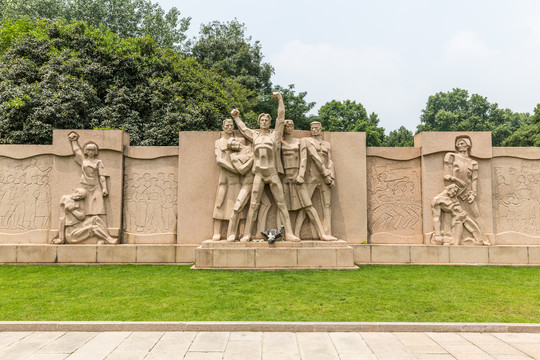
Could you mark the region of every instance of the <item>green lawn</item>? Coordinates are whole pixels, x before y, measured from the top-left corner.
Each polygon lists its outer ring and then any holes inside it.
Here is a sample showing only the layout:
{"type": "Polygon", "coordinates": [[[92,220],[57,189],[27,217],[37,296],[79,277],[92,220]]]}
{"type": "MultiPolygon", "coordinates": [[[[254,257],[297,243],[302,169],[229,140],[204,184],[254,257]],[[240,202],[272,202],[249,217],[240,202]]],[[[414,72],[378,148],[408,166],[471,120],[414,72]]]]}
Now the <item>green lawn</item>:
{"type": "Polygon", "coordinates": [[[356,271],[315,270],[311,271],[227,271],[189,270],[188,266],[124,266],[0,266],[0,320],[59,320],[182,321],[373,321],[468,322],[540,322],[540,267],[471,267],[449,266],[362,266],[356,271]]]}

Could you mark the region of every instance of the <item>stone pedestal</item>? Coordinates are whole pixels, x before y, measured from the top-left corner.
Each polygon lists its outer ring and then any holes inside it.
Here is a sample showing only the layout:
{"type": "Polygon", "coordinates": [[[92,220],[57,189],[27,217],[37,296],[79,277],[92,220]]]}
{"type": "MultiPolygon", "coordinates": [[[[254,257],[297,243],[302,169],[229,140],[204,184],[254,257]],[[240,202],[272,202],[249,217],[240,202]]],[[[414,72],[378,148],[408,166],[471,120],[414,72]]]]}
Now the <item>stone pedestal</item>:
{"type": "Polygon", "coordinates": [[[356,269],[353,258],[353,248],[342,240],[325,242],[321,241],[308,241],[296,242],[280,241],[270,244],[266,241],[245,243],[205,240],[195,251],[195,264],[191,269],[245,269],[268,270],[291,269],[356,269]]]}

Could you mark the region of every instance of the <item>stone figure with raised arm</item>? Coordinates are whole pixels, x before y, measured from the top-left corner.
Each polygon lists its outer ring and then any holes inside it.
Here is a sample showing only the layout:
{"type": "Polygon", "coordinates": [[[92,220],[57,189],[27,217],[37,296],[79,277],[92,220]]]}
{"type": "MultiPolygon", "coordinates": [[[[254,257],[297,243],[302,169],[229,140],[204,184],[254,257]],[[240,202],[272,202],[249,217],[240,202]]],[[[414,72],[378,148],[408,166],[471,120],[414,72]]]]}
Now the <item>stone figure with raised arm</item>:
{"type": "MultiPolygon", "coordinates": [[[[305,182],[305,176],[307,164],[308,153],[306,143],[304,139],[299,139],[292,136],[294,129],[294,122],[291,120],[285,120],[284,131],[284,135],[281,143],[281,147],[285,177],[284,182],[284,189],[286,202],[289,211],[304,210],[317,232],[319,239],[328,241],[337,240],[335,237],[326,234],[323,228],[321,221],[317,212],[312,204],[311,197],[305,182]]],[[[295,235],[299,236],[300,227],[295,227],[295,235]]]]}
{"type": "Polygon", "coordinates": [[[85,204],[85,211],[86,215],[95,215],[100,217],[105,224],[107,223],[104,201],[104,197],[108,196],[108,191],[106,177],[108,177],[105,171],[104,165],[102,161],[96,158],[99,152],[98,146],[93,142],[86,143],[82,150],[78,142],[79,136],[75,131],[68,134],[75,160],[81,167],[81,176],[80,183],[87,193],[85,204]]]}
{"type": "Polygon", "coordinates": [[[104,221],[97,215],[89,215],[85,213],[85,200],[87,197],[87,190],[83,188],[76,188],[73,194],[62,196],[60,203],[60,212],[59,237],[53,240],[52,244],[65,244],[63,243],[74,244],[81,243],[92,238],[96,238],[99,244],[109,243],[114,244],[118,244],[118,238],[111,237],[104,221]]]}
{"type": "Polygon", "coordinates": [[[214,207],[213,218],[213,235],[212,240],[216,241],[220,240],[222,223],[229,220],[232,214],[236,199],[241,187],[241,181],[239,172],[233,166],[231,162],[230,155],[232,151],[228,144],[231,139],[234,139],[234,122],[230,119],[224,119],[222,125],[223,132],[219,140],[215,140],[215,155],[217,164],[220,168],[219,175],[219,180],[214,207]]]}
{"type": "MultiPolygon", "coordinates": [[[[310,124],[312,136],[305,139],[308,157],[308,164],[306,182],[310,198],[312,197],[316,189],[319,188],[323,210],[323,228],[326,235],[331,235],[331,189],[335,184],[335,177],[334,164],[332,160],[330,143],[324,140],[322,136],[322,126],[320,122],[315,121],[310,124]]],[[[295,227],[295,231],[299,231],[305,218],[305,212],[300,210],[295,227]]]]}
{"type": "Polygon", "coordinates": [[[467,229],[473,236],[475,244],[481,244],[485,243],[481,230],[477,223],[463,210],[457,197],[461,187],[456,184],[450,184],[439,194],[434,197],[432,201],[432,206],[433,222],[435,231],[431,243],[439,245],[458,245],[462,243],[463,239],[463,228],[467,229]]]}
{"type": "Polygon", "coordinates": [[[284,122],[285,118],[285,108],[281,94],[274,91],[273,96],[279,101],[278,110],[278,116],[276,120],[275,131],[270,130],[271,116],[268,114],[260,114],[258,118],[260,129],[256,130],[249,129],[239,117],[239,112],[236,108],[230,112],[239,129],[246,139],[252,142],[254,155],[254,163],[252,169],[254,176],[253,185],[251,193],[250,206],[246,220],[245,233],[241,240],[243,242],[251,241],[252,237],[253,225],[257,219],[258,212],[266,183],[268,184],[278,208],[279,215],[283,223],[285,231],[285,241],[300,241],[300,239],[293,234],[291,223],[288,211],[285,201],[283,188],[279,176],[283,171],[280,159],[279,149],[283,135],[284,122]]]}

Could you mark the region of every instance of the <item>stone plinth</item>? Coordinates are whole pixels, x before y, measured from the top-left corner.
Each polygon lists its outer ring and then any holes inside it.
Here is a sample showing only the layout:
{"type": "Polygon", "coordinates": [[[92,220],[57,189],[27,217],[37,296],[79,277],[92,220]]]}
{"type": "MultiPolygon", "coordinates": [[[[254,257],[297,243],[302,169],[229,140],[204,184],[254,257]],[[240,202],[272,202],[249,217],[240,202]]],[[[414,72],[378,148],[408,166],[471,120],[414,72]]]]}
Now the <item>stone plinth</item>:
{"type": "Polygon", "coordinates": [[[352,247],[342,240],[334,241],[307,241],[297,242],[279,241],[269,245],[266,241],[245,243],[205,240],[195,251],[195,265],[191,269],[246,269],[267,270],[290,269],[358,269],[354,264],[352,247]]]}

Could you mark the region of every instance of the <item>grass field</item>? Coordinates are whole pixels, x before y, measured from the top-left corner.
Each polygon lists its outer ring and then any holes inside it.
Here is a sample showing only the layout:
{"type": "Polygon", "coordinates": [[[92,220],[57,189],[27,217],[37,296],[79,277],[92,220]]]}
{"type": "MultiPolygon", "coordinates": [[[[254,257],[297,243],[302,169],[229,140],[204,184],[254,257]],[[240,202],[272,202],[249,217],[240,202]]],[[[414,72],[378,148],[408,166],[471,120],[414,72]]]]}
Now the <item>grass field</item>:
{"type": "Polygon", "coordinates": [[[396,321],[445,322],[540,322],[540,267],[386,266],[362,266],[356,271],[315,270],[311,271],[229,271],[189,270],[189,266],[0,266],[0,320],[66,320],[171,321],[396,321]]]}

